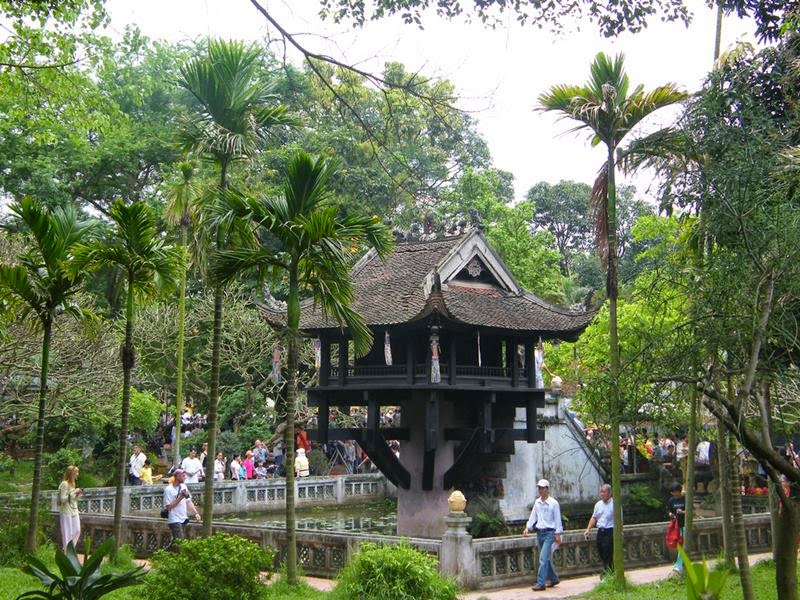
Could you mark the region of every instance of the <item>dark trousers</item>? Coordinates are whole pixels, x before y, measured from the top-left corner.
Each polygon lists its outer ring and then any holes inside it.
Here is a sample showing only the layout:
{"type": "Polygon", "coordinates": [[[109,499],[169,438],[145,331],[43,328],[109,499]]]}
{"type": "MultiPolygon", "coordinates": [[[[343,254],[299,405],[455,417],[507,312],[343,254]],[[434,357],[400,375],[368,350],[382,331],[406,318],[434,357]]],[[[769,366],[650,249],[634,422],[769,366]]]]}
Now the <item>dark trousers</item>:
{"type": "Polygon", "coordinates": [[[596,541],[598,552],[604,567],[604,572],[609,571],[613,569],[613,528],[598,528],[596,541]]]}

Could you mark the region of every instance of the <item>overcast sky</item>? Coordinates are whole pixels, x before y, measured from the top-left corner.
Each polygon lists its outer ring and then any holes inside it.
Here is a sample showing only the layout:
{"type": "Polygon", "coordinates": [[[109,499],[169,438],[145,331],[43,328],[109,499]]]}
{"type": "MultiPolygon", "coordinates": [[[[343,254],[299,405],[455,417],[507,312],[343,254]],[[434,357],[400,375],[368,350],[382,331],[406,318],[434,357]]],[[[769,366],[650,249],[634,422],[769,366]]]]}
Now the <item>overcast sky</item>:
{"type": "MultiPolygon", "coordinates": [[[[695,91],[712,64],[715,15],[702,0],[685,0],[695,13],[692,25],[653,23],[647,30],[609,40],[601,37],[588,23],[558,35],[529,26],[521,27],[510,18],[506,26],[491,30],[480,25],[446,21],[430,14],[423,30],[403,24],[398,17],[368,24],[362,30],[321,20],[318,16],[318,0],[263,1],[284,28],[297,35],[307,48],[379,72],[386,61],[397,60],[427,76],[447,78],[454,83],[462,100],[461,106],[473,114],[483,137],[487,140],[496,166],[514,173],[517,198],[522,197],[530,186],[541,180],[553,183],[566,178],[591,183],[604,158],[604,150],[590,147],[586,134],[564,134],[571,126],[553,115],[534,111],[537,96],[556,83],[585,83],[592,58],[599,51],[625,53],[627,69],[633,84],[643,83],[647,89],[672,81],[687,91],[695,91]]],[[[128,23],[136,23],[148,37],[178,41],[206,35],[249,40],[263,39],[270,34],[265,20],[247,0],[109,0],[112,34],[122,31],[128,23]]],[[[752,24],[730,17],[723,26],[723,50],[739,39],[752,39],[752,24]]],[[[666,111],[644,125],[651,128],[675,119],[675,111],[666,111]]],[[[642,175],[632,182],[646,195],[649,178],[642,175]]],[[[298,56],[289,52],[288,58],[299,65],[298,56]]]]}

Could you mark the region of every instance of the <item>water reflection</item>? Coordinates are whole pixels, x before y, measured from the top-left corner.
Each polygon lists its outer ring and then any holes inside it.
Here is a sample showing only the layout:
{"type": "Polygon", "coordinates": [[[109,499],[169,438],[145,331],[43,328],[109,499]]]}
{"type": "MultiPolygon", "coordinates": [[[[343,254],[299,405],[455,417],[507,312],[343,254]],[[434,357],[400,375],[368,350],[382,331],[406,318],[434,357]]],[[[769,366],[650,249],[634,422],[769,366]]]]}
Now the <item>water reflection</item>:
{"type": "MultiPolygon", "coordinates": [[[[296,516],[297,530],[303,530],[343,532],[370,533],[396,535],[397,516],[395,507],[375,506],[366,507],[343,509],[331,509],[308,511],[297,511],[296,516]]],[[[283,513],[247,513],[249,514],[215,518],[232,523],[246,523],[277,528],[285,528],[285,517],[283,513]]]]}

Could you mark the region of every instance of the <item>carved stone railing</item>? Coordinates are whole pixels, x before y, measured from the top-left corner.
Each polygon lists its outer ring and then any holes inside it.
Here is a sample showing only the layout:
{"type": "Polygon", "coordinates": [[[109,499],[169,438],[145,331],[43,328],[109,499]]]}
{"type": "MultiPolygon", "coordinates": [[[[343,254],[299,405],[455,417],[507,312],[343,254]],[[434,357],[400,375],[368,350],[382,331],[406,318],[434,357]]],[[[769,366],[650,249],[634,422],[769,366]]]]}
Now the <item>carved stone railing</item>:
{"type": "MultiPolygon", "coordinates": [[[[466,587],[487,589],[517,585],[532,581],[538,568],[539,554],[534,535],[524,538],[493,538],[473,540],[474,561],[472,565],[461,565],[460,583],[466,587]]],[[[626,567],[641,567],[661,564],[670,560],[670,552],[664,544],[667,523],[646,524],[626,526],[624,530],[624,555],[626,567]]],[[[602,563],[596,549],[595,539],[591,539],[587,542],[579,530],[563,533],[561,547],[554,553],[553,560],[556,571],[562,576],[568,577],[601,572],[602,563]]],[[[695,520],[693,531],[692,556],[716,555],[721,547],[721,518],[709,518],[695,520]]],[[[758,514],[744,517],[749,550],[768,550],[771,546],[770,515],[758,514]]]]}
{"type": "MultiPolygon", "coordinates": [[[[298,530],[296,534],[298,562],[305,574],[324,577],[334,577],[352,555],[356,553],[360,545],[366,541],[382,544],[399,543],[400,537],[342,532],[310,531],[298,530]]],[[[150,517],[124,517],[122,543],[130,545],[137,557],[144,558],[149,556],[158,549],[168,548],[171,543],[171,536],[165,519],[150,517]]],[[[258,525],[245,525],[229,523],[215,523],[212,531],[236,535],[252,541],[265,548],[275,548],[280,562],[285,559],[287,538],[285,529],[258,525]]],[[[114,517],[103,515],[82,516],[81,546],[86,536],[91,536],[93,544],[97,544],[111,535],[114,517]]],[[[438,540],[416,539],[408,539],[414,546],[438,557],[442,542],[438,540]]],[[[191,523],[185,527],[187,539],[197,537],[202,529],[199,524],[191,523]]]]}
{"type": "MultiPolygon", "coordinates": [[[[309,477],[296,479],[296,505],[300,508],[324,505],[329,506],[364,503],[387,497],[389,493],[384,475],[377,474],[354,474],[332,477],[309,477]]],[[[286,487],[284,478],[262,480],[214,482],[214,514],[225,514],[279,510],[285,507],[286,487]]],[[[155,515],[162,509],[164,484],[149,486],[126,486],[123,491],[123,515],[155,515]]],[[[114,510],[115,488],[106,487],[102,488],[87,488],[79,499],[78,506],[81,515],[112,515],[114,510]]],[[[195,505],[203,505],[204,483],[189,485],[195,505]]],[[[57,512],[57,495],[55,491],[43,492],[43,505],[57,512]]],[[[29,495],[0,495],[0,507],[29,498],[29,495]]]]}
{"type": "MultiPolygon", "coordinates": [[[[535,535],[471,540],[468,535],[456,543],[467,545],[452,549],[447,546],[455,539],[445,534],[444,540],[407,539],[412,545],[439,558],[446,554],[459,558],[450,563],[444,574],[455,576],[462,587],[484,589],[528,584],[534,580],[539,563],[535,535]]],[[[340,532],[297,530],[298,560],[307,575],[333,577],[365,541],[386,544],[397,543],[401,538],[394,536],[340,532]]],[[[624,533],[624,555],[627,568],[662,564],[672,559],[664,544],[666,523],[626,526],[624,533]]],[[[561,546],[554,554],[555,569],[564,578],[600,572],[602,568],[593,537],[585,541],[581,530],[564,532],[561,546]]],[[[147,557],[157,549],[169,547],[171,540],[166,521],[157,517],[124,517],[122,543],[130,544],[138,557],[147,557]]],[[[263,547],[276,548],[281,561],[286,555],[286,532],[284,528],[216,522],[212,529],[249,539],[263,547]]],[[[721,536],[721,520],[717,518],[697,519],[694,526],[692,554],[712,556],[719,552],[721,536]]],[[[766,514],[745,516],[748,547],[752,552],[771,548],[770,516],[766,514]]],[[[109,515],[82,515],[82,539],[89,534],[96,543],[110,536],[113,518],[109,515]]],[[[200,533],[200,525],[192,523],[187,526],[187,537],[194,537],[200,533]]]]}

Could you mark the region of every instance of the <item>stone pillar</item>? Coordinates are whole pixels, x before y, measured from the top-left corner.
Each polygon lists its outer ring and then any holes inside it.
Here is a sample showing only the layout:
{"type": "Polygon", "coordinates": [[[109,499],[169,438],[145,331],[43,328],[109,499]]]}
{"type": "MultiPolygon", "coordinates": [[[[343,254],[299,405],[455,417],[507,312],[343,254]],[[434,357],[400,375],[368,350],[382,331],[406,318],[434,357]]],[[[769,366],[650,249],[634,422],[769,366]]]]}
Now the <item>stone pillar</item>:
{"type": "MultiPolygon", "coordinates": [[[[444,440],[441,430],[439,431],[433,466],[433,490],[424,490],[422,486],[423,478],[423,465],[426,448],[425,395],[415,391],[413,402],[403,404],[402,410],[403,426],[409,428],[410,439],[401,443],[401,456],[400,461],[410,473],[410,489],[399,487],[397,491],[398,504],[397,527],[398,535],[406,537],[418,537],[440,539],[446,530],[443,518],[447,512],[447,499],[450,491],[443,489],[443,475],[453,464],[454,442],[444,440]]],[[[440,403],[439,423],[459,423],[454,414],[452,403],[440,403]]]]}
{"type": "Polygon", "coordinates": [[[444,519],[446,530],[442,538],[442,543],[440,553],[440,572],[445,576],[455,578],[458,585],[464,589],[471,589],[475,587],[476,577],[475,566],[475,555],[472,545],[472,537],[466,530],[472,519],[463,511],[463,507],[453,506],[452,497],[458,494],[463,501],[463,495],[455,491],[451,497],[451,511],[444,519]],[[454,508],[461,508],[462,510],[452,510],[454,508]]]}

